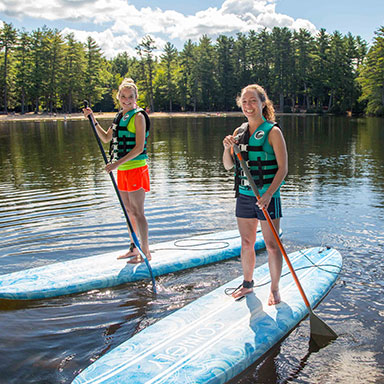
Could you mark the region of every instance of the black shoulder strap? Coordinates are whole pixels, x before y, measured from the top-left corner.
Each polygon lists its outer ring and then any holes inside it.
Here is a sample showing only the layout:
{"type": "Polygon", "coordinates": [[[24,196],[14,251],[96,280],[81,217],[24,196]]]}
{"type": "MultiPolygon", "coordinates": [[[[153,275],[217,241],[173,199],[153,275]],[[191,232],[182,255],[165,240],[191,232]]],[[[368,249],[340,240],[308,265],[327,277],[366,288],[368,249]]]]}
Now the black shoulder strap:
{"type": "Polygon", "coordinates": [[[267,120],[268,123],[272,124],[274,124],[272,125],[278,127],[282,132],[282,129],[278,123],[274,121],[271,121],[267,120]]]}
{"type": "Polygon", "coordinates": [[[138,112],[142,113],[145,119],[146,123],[146,131],[148,132],[150,129],[150,119],[147,113],[144,109],[140,108],[140,111],[138,112]]]}
{"type": "Polygon", "coordinates": [[[243,135],[248,131],[249,131],[248,127],[248,123],[243,123],[242,125],[237,128],[237,136],[236,134],[235,139],[240,140],[243,135]]]}
{"type": "Polygon", "coordinates": [[[122,117],[123,117],[123,115],[122,111],[118,111],[120,112],[117,112],[114,118],[113,123],[114,124],[116,124],[118,126],[122,117]]]}

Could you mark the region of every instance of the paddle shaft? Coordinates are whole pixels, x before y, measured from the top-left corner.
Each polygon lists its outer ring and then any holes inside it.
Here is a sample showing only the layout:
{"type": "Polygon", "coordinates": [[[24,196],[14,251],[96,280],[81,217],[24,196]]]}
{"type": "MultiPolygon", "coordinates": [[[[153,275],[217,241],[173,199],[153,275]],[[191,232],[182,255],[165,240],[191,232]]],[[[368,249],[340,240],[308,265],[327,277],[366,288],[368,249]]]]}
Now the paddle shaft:
{"type": "MultiPolygon", "coordinates": [[[[262,211],[267,220],[272,231],[274,237],[285,260],[292,275],[302,297],[310,313],[312,313],[312,309],[303,289],[295,271],[291,263],[277,232],[270,216],[266,208],[262,208],[262,211]]],[[[258,189],[252,176],[246,163],[242,157],[238,145],[234,144],[233,148],[236,155],[239,160],[243,170],[246,175],[252,189],[258,202],[261,196],[258,189]]]]}
{"type": "MultiPolygon", "coordinates": [[[[132,238],[134,244],[139,251],[143,258],[149,270],[152,280],[154,293],[156,293],[156,287],[152,269],[149,263],[145,254],[141,249],[138,238],[135,232],[126,209],[116,182],[113,172],[108,172],[113,185],[115,191],[119,201],[125,217],[129,233],[132,238]]],[[[108,160],[106,155],[102,144],[96,129],[96,125],[94,120],[93,115],[88,115],[89,120],[101,153],[103,157],[105,164],[108,164],[108,160]]],[[[88,102],[84,100],[84,105],[86,109],[88,106],[88,102]]]]}
{"type": "MultiPolygon", "coordinates": [[[[129,232],[132,237],[135,237],[134,230],[123,201],[119,190],[113,173],[109,171],[109,175],[113,185],[115,191],[125,216],[129,232]]],[[[100,150],[104,159],[105,164],[108,164],[108,160],[104,150],[103,146],[99,137],[96,130],[95,124],[90,114],[88,117],[90,121],[100,150]]],[[[135,242],[134,240],[135,244],[136,246],[136,240],[135,242]]]]}

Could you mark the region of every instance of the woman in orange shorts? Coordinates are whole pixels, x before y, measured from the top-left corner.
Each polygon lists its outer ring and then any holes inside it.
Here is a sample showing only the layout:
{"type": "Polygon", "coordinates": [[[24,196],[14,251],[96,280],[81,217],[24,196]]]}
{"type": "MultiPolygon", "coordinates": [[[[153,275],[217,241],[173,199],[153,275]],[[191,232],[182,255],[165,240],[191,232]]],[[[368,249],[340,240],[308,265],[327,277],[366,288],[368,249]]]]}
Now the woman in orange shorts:
{"type": "MultiPolygon", "coordinates": [[[[137,107],[136,103],[138,95],[138,91],[136,86],[132,79],[124,79],[119,87],[117,98],[122,109],[116,116],[111,127],[106,131],[102,128],[98,122],[94,119],[98,135],[102,141],[106,143],[111,141],[111,162],[105,166],[106,172],[111,172],[117,169],[117,182],[120,193],[128,214],[136,231],[136,226],[140,238],[142,250],[149,260],[151,259],[148,240],[148,224],[144,212],[145,193],[150,191],[150,184],[146,148],[150,125],[149,118],[145,111],[137,107]]],[[[117,258],[129,258],[129,263],[138,263],[143,261],[131,238],[131,243],[129,251],[117,258]]],[[[89,108],[83,109],[86,117],[94,112],[89,108]]]]}

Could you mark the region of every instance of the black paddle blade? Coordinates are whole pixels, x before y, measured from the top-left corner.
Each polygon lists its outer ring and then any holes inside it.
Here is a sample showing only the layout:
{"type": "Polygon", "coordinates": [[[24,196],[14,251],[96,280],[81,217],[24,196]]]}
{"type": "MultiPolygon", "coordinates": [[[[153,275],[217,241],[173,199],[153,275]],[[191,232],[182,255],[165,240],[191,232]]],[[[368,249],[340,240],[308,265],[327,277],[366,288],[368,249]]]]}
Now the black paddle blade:
{"type": "Polygon", "coordinates": [[[318,346],[318,348],[322,348],[329,344],[331,341],[335,340],[338,336],[329,326],[312,312],[310,315],[310,324],[311,338],[310,343],[314,344],[318,346]]]}

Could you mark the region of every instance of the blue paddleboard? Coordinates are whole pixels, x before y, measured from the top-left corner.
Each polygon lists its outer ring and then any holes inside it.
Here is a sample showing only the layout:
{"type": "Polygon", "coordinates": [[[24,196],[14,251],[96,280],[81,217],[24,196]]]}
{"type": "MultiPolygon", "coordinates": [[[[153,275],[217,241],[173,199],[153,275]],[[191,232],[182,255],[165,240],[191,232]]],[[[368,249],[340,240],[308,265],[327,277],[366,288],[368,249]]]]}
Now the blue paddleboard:
{"type": "MultiPolygon", "coordinates": [[[[35,268],[19,271],[4,275],[0,275],[0,299],[13,299],[22,300],[39,299],[83,292],[90,290],[111,287],[130,282],[151,278],[146,263],[136,264],[127,264],[127,259],[116,260],[119,255],[124,254],[128,250],[119,251],[57,263],[35,268]]],[[[152,257],[150,262],[154,276],[158,276],[223,260],[240,255],[241,246],[240,238],[238,230],[233,230],[192,237],[175,241],[169,241],[156,244],[150,246],[152,257]]],[[[255,249],[259,250],[265,247],[261,231],[258,231],[255,249]]]]}
{"type": "MultiPolygon", "coordinates": [[[[73,384],[121,383],[172,384],[193,384],[224,383],[236,376],[260,358],[291,331],[308,313],[307,309],[290,273],[281,278],[280,289],[282,302],[275,306],[268,306],[267,302],[270,290],[270,283],[257,288],[242,301],[236,301],[224,293],[225,288],[236,287],[243,281],[240,277],[204,296],[145,329],[100,358],[82,372],[74,379],[73,384]]],[[[339,252],[333,249],[319,248],[312,248],[289,254],[290,259],[312,307],[318,304],[335,283],[342,266],[342,258],[339,252]]],[[[254,270],[255,285],[270,281],[268,265],[265,264],[254,270]]],[[[284,263],[283,274],[289,271],[284,263]]]]}

